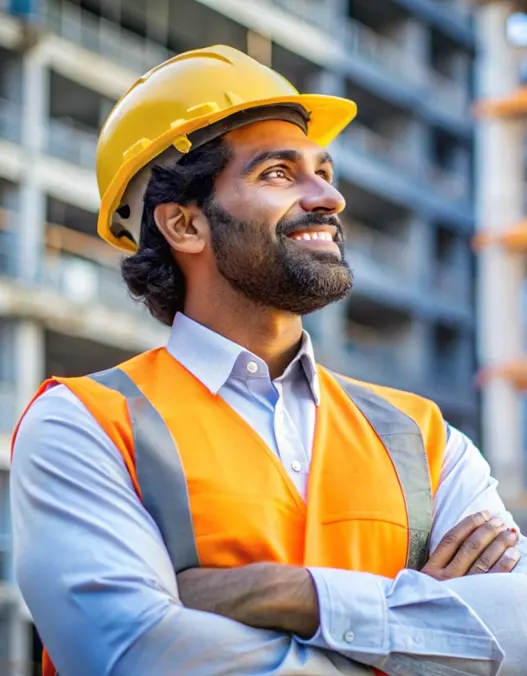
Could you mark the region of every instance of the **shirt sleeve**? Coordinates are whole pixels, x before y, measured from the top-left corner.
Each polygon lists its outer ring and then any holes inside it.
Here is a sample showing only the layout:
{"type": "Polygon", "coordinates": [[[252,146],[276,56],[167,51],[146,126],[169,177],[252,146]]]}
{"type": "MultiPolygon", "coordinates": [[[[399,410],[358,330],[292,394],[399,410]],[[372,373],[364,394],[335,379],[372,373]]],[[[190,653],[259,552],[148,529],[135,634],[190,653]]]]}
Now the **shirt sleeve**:
{"type": "MultiPolygon", "coordinates": [[[[515,572],[505,575],[480,575],[439,582],[416,571],[403,570],[394,580],[363,573],[317,568],[310,569],[318,593],[320,609],[320,630],[307,644],[331,649],[381,669],[390,674],[476,674],[495,675],[501,667],[500,675],[523,674],[527,660],[527,643],[524,638],[527,631],[527,581],[525,561],[516,567],[515,572]]],[[[500,515],[510,526],[514,524],[512,517],[506,510],[497,492],[497,483],[491,476],[488,464],[473,444],[457,430],[450,428],[439,488],[434,499],[433,547],[437,546],[445,533],[467,515],[485,509],[500,515]]],[[[525,538],[521,537],[519,548],[527,556],[525,538]]]]}
{"type": "Polygon", "coordinates": [[[251,628],[222,617],[185,608],[178,601],[177,581],[159,531],[135,493],[120,453],[81,402],[62,385],[45,392],[29,409],[18,431],[11,472],[11,491],[16,578],[40,634],[61,676],[174,676],[267,675],[336,676],[340,674],[363,676],[367,671],[344,656],[305,646],[287,635],[251,628]]]}
{"type": "MultiPolygon", "coordinates": [[[[448,426],[448,441],[445,452],[439,486],[434,499],[434,519],[431,537],[431,552],[435,549],[445,534],[467,516],[483,510],[488,510],[494,515],[500,516],[506,525],[519,529],[512,516],[507,510],[498,492],[498,482],[492,477],[489,465],[479,450],[468,437],[452,426],[448,426]]],[[[527,538],[521,534],[517,547],[523,555],[515,569],[515,573],[527,573],[527,538]]]]}

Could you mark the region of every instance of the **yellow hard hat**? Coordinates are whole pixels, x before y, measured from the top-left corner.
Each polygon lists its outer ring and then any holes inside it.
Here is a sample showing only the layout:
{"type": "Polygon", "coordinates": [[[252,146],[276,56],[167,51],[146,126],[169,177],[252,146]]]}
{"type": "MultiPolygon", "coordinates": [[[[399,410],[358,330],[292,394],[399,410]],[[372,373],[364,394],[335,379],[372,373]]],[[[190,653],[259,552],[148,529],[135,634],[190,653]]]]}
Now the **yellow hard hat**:
{"type": "MultiPolygon", "coordinates": [[[[127,252],[135,252],[137,245],[144,193],[150,174],[150,167],[161,159],[174,162],[195,147],[234,128],[258,119],[272,119],[274,108],[293,108],[304,111],[308,137],[323,147],[331,142],[356,115],[356,103],[346,99],[322,95],[302,95],[281,75],[234,48],[221,45],[180,54],[154,68],[138,80],[116,104],[102,128],[97,147],[96,164],[97,179],[101,200],[97,232],[107,242],[127,252]],[[271,111],[267,116],[240,115],[241,111],[255,111],[271,111]],[[235,125],[225,124],[234,119],[235,125]]],[[[274,119],[284,119],[278,113],[274,119]]]]}

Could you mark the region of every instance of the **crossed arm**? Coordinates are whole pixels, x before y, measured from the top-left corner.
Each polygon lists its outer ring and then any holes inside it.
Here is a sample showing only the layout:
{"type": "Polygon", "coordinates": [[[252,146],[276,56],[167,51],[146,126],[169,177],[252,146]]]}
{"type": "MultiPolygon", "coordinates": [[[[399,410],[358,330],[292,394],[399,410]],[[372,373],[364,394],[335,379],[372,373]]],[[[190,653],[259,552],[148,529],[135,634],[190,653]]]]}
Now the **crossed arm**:
{"type": "MultiPolygon", "coordinates": [[[[515,572],[504,575],[477,575],[442,581],[430,575],[405,570],[395,581],[367,574],[323,569],[293,569],[263,565],[246,568],[254,577],[245,579],[245,593],[238,580],[221,602],[238,597],[237,610],[220,607],[202,609],[188,594],[209,584],[213,591],[229,582],[203,578],[198,586],[181,577],[180,590],[158,530],[136,497],[120,455],[82,405],[63,388],[56,388],[39,399],[23,421],[17,441],[12,471],[12,495],[17,577],[23,594],[61,676],[170,676],[181,673],[193,675],[328,676],[335,674],[367,675],[371,664],[391,674],[495,675],[503,660],[500,676],[523,674],[527,656],[527,580],[520,561],[515,572]],[[182,607],[179,597],[185,599],[199,609],[182,607]],[[286,570],[296,576],[277,579],[286,570]]],[[[460,505],[461,512],[487,508],[494,513],[504,511],[492,484],[485,476],[477,500],[460,505]]],[[[444,523],[435,537],[437,543],[445,532],[444,523]]],[[[213,571],[232,575],[238,571],[213,571]]],[[[441,526],[441,513],[435,519],[441,526]]]]}
{"type": "MultiPolygon", "coordinates": [[[[272,563],[257,563],[233,569],[210,569],[202,568],[190,569],[177,575],[179,597],[185,607],[214,613],[257,628],[270,629],[294,634],[302,639],[310,639],[317,634],[320,624],[320,610],[316,585],[312,574],[306,568],[272,563]]],[[[520,552],[516,547],[519,537],[515,529],[510,529],[497,517],[492,518],[489,512],[479,512],[468,517],[446,534],[421,572],[439,581],[445,581],[472,575],[510,573],[518,563],[520,552]]]]}

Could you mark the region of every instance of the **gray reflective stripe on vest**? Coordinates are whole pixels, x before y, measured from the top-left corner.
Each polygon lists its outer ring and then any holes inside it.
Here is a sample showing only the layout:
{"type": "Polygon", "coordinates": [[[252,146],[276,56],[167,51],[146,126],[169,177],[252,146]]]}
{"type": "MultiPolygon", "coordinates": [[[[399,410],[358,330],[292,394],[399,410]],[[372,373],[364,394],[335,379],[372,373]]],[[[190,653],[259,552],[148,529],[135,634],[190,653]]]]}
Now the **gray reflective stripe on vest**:
{"type": "Polygon", "coordinates": [[[433,505],[428,460],[421,432],[416,422],[386,400],[369,389],[350,382],[337,374],[330,372],[368,421],[381,440],[392,460],[400,482],[406,502],[409,531],[409,541],[406,568],[420,570],[424,565],[428,557],[430,536],[433,517],[433,505]]]}
{"type": "Polygon", "coordinates": [[[200,563],[196,548],[192,517],[190,507],[186,479],[177,446],[169,430],[161,416],[126,373],[117,367],[88,376],[93,380],[121,394],[126,398],[133,430],[137,476],[142,495],[142,502],[160,530],[176,573],[189,568],[199,567],[200,563]]]}

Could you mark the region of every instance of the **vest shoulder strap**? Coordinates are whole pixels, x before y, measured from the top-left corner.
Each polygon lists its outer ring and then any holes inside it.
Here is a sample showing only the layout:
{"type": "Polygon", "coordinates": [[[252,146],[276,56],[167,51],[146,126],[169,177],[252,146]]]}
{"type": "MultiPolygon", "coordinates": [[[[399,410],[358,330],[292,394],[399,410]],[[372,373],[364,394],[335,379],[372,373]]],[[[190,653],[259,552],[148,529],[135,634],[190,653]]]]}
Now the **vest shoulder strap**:
{"type": "Polygon", "coordinates": [[[121,394],[127,402],[133,432],[137,478],[140,486],[143,505],[157,525],[166,546],[176,573],[200,566],[196,545],[186,479],[176,443],[162,417],[129,376],[119,366],[88,376],[93,380],[121,394]]]}
{"type": "Polygon", "coordinates": [[[367,420],[380,439],[389,454],[397,473],[406,503],[409,532],[409,538],[406,568],[420,570],[428,560],[430,536],[433,519],[433,506],[431,482],[427,455],[421,431],[417,423],[405,413],[371,390],[333,372],[329,371],[367,420]]]}

